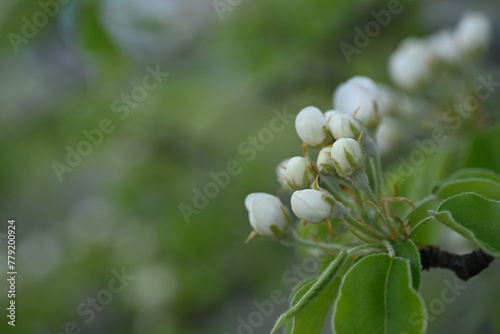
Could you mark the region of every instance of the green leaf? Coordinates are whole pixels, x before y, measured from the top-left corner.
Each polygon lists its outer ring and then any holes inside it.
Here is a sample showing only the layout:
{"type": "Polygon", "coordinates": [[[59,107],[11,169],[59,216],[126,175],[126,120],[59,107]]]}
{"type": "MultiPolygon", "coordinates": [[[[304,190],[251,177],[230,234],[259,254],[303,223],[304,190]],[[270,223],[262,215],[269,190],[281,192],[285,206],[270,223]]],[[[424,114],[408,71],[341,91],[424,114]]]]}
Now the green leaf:
{"type": "Polygon", "coordinates": [[[418,291],[420,286],[421,278],[421,269],[420,254],[417,247],[415,245],[410,239],[404,243],[397,244],[393,246],[396,256],[406,259],[409,261],[411,273],[413,287],[418,291]]]}
{"type": "Polygon", "coordinates": [[[500,224],[499,220],[500,214],[500,202],[482,197],[474,193],[465,193],[450,198],[442,202],[437,211],[431,212],[435,218],[474,242],[480,247],[495,257],[500,257],[500,224]]]}
{"type": "Polygon", "coordinates": [[[415,334],[424,333],[426,328],[426,315],[423,300],[412,286],[409,261],[401,258],[393,258],[386,254],[368,255],[352,267],[347,273],[342,281],[339,296],[336,303],[334,313],[334,324],[335,332],[341,334],[355,333],[360,334],[375,334],[400,333],[415,334]]]}
{"type": "Polygon", "coordinates": [[[275,325],[271,331],[271,334],[275,333],[280,327],[284,325],[287,321],[296,316],[315,300],[330,283],[337,274],[347,260],[348,254],[346,251],[341,251],[339,254],[322,273],[305,294],[286,312],[279,317],[275,325]]]}
{"type": "Polygon", "coordinates": [[[470,137],[468,143],[470,147],[462,149],[468,154],[464,162],[466,167],[475,167],[486,168],[500,172],[500,157],[498,154],[498,144],[500,141],[500,127],[496,126],[488,131],[481,131],[470,137]]]}
{"type": "Polygon", "coordinates": [[[444,182],[441,186],[436,189],[436,194],[439,198],[444,199],[460,194],[464,193],[473,192],[485,198],[496,200],[500,200],[500,183],[489,179],[469,178],[465,179],[462,179],[444,182]]]}
{"type": "Polygon", "coordinates": [[[410,231],[412,239],[421,242],[428,243],[437,242],[432,237],[439,235],[438,230],[438,226],[433,224],[437,222],[433,215],[429,214],[429,211],[436,211],[438,206],[445,200],[449,198],[460,194],[473,192],[485,198],[496,200],[500,201],[500,176],[493,172],[485,169],[471,168],[460,170],[451,175],[447,181],[440,183],[433,187],[433,194],[425,198],[418,203],[416,208],[408,213],[407,217],[411,222],[410,231]]]}
{"type": "MultiPolygon", "coordinates": [[[[298,284],[298,285],[294,290],[292,299],[291,304],[291,306],[294,306],[307,291],[309,290],[316,280],[317,279],[308,279],[304,281],[298,284]]],[[[287,334],[292,334],[293,328],[293,321],[289,321],[287,325],[285,332],[287,334]]]]}
{"type": "Polygon", "coordinates": [[[429,210],[436,210],[442,200],[438,199],[434,194],[423,199],[416,204],[416,208],[408,213],[404,221],[410,220],[411,224],[408,232],[411,238],[414,242],[426,244],[431,244],[437,242],[440,234],[440,230],[443,228],[442,224],[435,220],[433,216],[429,214],[429,210]]]}
{"type": "Polygon", "coordinates": [[[465,168],[467,169],[463,169],[459,170],[451,175],[448,179],[450,180],[469,179],[474,178],[487,179],[500,183],[500,175],[499,175],[492,171],[487,169],[473,168],[465,168]]]}
{"type": "Polygon", "coordinates": [[[408,213],[407,218],[411,221],[411,225],[414,226],[425,219],[429,217],[428,210],[435,210],[441,202],[434,194],[425,198],[416,204],[416,208],[412,210],[412,211],[408,213]]]}
{"type": "MultiPolygon", "coordinates": [[[[315,300],[308,305],[304,310],[291,320],[290,334],[301,334],[305,333],[312,334],[321,334],[326,319],[335,299],[336,294],[340,285],[341,280],[339,276],[336,276],[332,281],[315,300]]],[[[310,280],[303,283],[299,288],[295,294],[292,301],[292,306],[297,303],[312,286],[316,280],[310,280]]]]}

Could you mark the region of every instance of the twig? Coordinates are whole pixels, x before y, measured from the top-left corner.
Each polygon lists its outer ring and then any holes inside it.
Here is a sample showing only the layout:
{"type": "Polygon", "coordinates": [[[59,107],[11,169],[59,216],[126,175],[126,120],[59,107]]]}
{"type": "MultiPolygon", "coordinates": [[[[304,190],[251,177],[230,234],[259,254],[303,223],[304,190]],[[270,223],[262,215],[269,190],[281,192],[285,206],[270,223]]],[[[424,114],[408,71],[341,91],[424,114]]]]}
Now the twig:
{"type": "Polygon", "coordinates": [[[481,249],[477,249],[470,253],[462,255],[455,254],[445,251],[440,250],[438,247],[428,246],[420,249],[420,254],[422,269],[427,271],[431,268],[444,268],[452,270],[458,278],[466,281],[470,278],[475,276],[485,269],[489,267],[489,265],[495,258],[485,252],[481,249]]]}

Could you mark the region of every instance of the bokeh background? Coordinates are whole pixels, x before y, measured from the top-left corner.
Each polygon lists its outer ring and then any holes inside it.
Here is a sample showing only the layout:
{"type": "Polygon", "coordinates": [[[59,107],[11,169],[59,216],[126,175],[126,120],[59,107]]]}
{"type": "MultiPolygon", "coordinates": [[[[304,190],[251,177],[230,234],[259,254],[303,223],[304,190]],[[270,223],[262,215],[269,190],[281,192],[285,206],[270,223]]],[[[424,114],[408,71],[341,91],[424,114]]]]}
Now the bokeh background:
{"type": "MultiPolygon", "coordinates": [[[[339,83],[354,75],[365,75],[388,85],[387,58],[404,37],[425,35],[443,27],[454,25],[465,10],[487,11],[494,25],[494,38],[484,60],[485,73],[499,73],[500,47],[500,6],[498,1],[401,1],[404,10],[348,63],[339,48],[341,41],[353,44],[355,29],[374,19],[369,12],[387,8],[387,1],[294,0],[284,1],[219,0],[219,8],[227,8],[220,16],[211,0],[121,0],[26,1],[3,0],[0,4],[0,203],[1,220],[0,242],[2,333],[68,333],[67,324],[74,322],[81,333],[162,334],[237,333],[238,317],[245,318],[257,308],[253,302],[266,300],[276,288],[288,295],[293,287],[282,280],[283,273],[302,261],[299,253],[292,248],[258,238],[243,244],[251,230],[243,203],[246,194],[256,191],[278,193],[274,167],[283,159],[300,153],[300,144],[292,121],[250,157],[238,149],[270,124],[274,109],[294,114],[309,104],[330,110],[332,92],[339,83]],[[17,219],[17,319],[15,328],[6,325],[6,219],[17,219]],[[67,152],[87,138],[81,131],[97,129],[104,118],[112,121],[113,130],[60,179],[54,171],[54,162],[65,164],[67,152]],[[241,169],[187,220],[181,215],[181,202],[192,207],[195,194],[213,180],[211,174],[226,170],[228,162],[236,160],[241,169]],[[78,306],[107,288],[115,270],[135,277],[88,321],[78,311],[78,306]],[[114,101],[138,89],[149,70],[158,68],[169,75],[126,111],[117,111],[114,101]],[[14,46],[11,33],[22,36],[23,26],[35,16],[43,22],[41,11],[54,11],[54,15],[14,46]]],[[[429,323],[429,333],[500,333],[499,260],[487,271],[467,283],[467,288],[429,323]]],[[[500,130],[495,126],[478,133],[461,148],[461,158],[450,163],[440,148],[402,189],[411,200],[418,200],[435,180],[462,166],[488,167],[500,172],[500,130]]],[[[422,291],[428,303],[440,296],[445,280],[455,281],[451,272],[436,270],[424,274],[422,291]]],[[[281,305],[252,333],[267,333],[286,304],[281,305]]],[[[488,101],[488,107],[498,110],[498,93],[488,101]]],[[[391,160],[386,158],[385,166],[391,169],[391,160]]]]}

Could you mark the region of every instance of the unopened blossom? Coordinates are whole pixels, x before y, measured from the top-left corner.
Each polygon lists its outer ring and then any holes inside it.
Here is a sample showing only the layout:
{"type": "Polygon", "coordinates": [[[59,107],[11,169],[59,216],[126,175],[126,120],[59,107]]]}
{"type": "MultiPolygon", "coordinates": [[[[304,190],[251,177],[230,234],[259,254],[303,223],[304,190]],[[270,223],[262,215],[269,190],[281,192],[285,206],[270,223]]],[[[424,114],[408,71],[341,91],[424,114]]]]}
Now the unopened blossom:
{"type": "Polygon", "coordinates": [[[296,156],[298,157],[292,157],[287,163],[285,172],[283,176],[283,180],[287,183],[290,189],[303,189],[309,187],[316,177],[316,173],[312,167],[310,161],[303,157],[296,156]]]}
{"type": "Polygon", "coordinates": [[[320,223],[332,216],[334,208],[335,200],[331,195],[319,190],[309,189],[296,191],[292,194],[291,201],[292,209],[296,216],[305,221],[312,223],[320,223]]]}
{"type": "Polygon", "coordinates": [[[290,225],[290,217],[287,209],[277,197],[273,195],[265,193],[250,193],[245,199],[245,206],[248,211],[250,224],[256,233],[263,237],[270,238],[278,238],[287,231],[290,225]]]}
{"type": "Polygon", "coordinates": [[[341,176],[349,176],[357,170],[364,166],[365,157],[365,153],[363,147],[356,140],[349,138],[342,138],[334,142],[331,149],[331,156],[337,172],[341,176]]]}
{"type": "Polygon", "coordinates": [[[338,86],[334,93],[333,98],[334,109],[352,116],[359,121],[365,126],[369,128],[375,126],[378,121],[380,104],[378,99],[379,95],[377,84],[370,78],[362,76],[356,76],[338,86]]]}
{"type": "Polygon", "coordinates": [[[400,87],[409,90],[415,89],[422,85],[429,77],[435,61],[435,56],[429,44],[425,41],[414,38],[407,38],[401,42],[396,51],[392,53],[389,59],[388,66],[389,74],[392,80],[400,87]]]}
{"type": "Polygon", "coordinates": [[[303,108],[298,114],[295,120],[295,125],[297,133],[303,142],[313,147],[318,148],[331,141],[331,135],[328,130],[325,116],[318,108],[311,106],[303,108]]]}

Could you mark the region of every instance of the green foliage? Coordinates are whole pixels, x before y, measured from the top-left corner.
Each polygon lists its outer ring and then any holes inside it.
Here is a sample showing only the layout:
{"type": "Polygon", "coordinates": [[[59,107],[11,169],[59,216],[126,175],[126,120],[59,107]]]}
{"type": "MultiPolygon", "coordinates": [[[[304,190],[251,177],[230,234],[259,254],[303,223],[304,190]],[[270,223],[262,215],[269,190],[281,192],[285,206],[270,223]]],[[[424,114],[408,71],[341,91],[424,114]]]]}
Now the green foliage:
{"type": "Polygon", "coordinates": [[[412,240],[409,240],[404,243],[394,245],[394,251],[396,256],[403,258],[408,260],[410,265],[412,279],[412,283],[415,290],[418,291],[420,287],[421,279],[421,265],[419,252],[417,248],[412,240]]]}
{"type": "Polygon", "coordinates": [[[463,235],[494,256],[500,257],[500,224],[498,218],[500,215],[500,202],[495,200],[485,198],[475,193],[463,193],[447,199],[440,204],[436,212],[430,212],[436,219],[463,235]]]}
{"type": "MultiPolygon", "coordinates": [[[[300,313],[291,319],[287,328],[287,334],[299,334],[304,333],[317,334],[321,333],[325,323],[325,321],[331,309],[340,285],[341,280],[339,276],[335,276],[333,279],[320,295],[313,301],[300,313]]],[[[292,308],[310,289],[315,281],[314,279],[303,282],[296,290],[291,303],[292,308]]]]}
{"type": "Polygon", "coordinates": [[[428,211],[437,208],[437,207],[441,201],[434,195],[429,196],[424,198],[417,204],[416,208],[410,211],[407,217],[410,221],[413,226],[417,226],[422,224],[423,222],[427,221],[431,218],[428,211]]]}
{"type": "MultiPolygon", "coordinates": [[[[183,5],[185,15],[173,19],[191,25],[198,24],[200,11],[208,21],[193,37],[160,54],[150,55],[151,41],[145,39],[133,49],[143,57],[135,58],[105,26],[114,22],[103,8],[112,1],[66,1],[37,33],[15,53],[6,35],[23,31],[24,19],[43,12],[40,3],[51,4],[59,1],[6,1],[2,4],[0,82],[2,109],[0,120],[0,153],[4,164],[0,167],[1,211],[7,216],[16,216],[20,222],[21,275],[18,298],[20,321],[17,329],[20,333],[61,332],[68,321],[77,320],[83,332],[134,333],[161,333],[186,334],[234,332],[241,299],[251,300],[281,286],[278,278],[294,261],[290,249],[257,240],[243,247],[248,231],[242,200],[247,193],[256,189],[275,189],[276,181],[270,165],[277,164],[282,156],[297,154],[292,144],[300,144],[293,134],[293,125],[289,125],[249,162],[238,151],[238,145],[268,125],[274,107],[294,113],[310,102],[329,110],[333,86],[350,76],[362,73],[387,83],[386,58],[402,38],[427,31],[418,2],[406,2],[403,11],[347,65],[338,45],[344,41],[352,44],[356,33],[353,29],[373,20],[369,13],[387,8],[387,0],[259,2],[243,1],[220,23],[210,1],[203,10],[183,5]],[[134,282],[87,325],[74,312],[78,305],[107,285],[110,269],[125,266],[133,273],[139,273],[145,265],[166,269],[170,278],[151,294],[156,298],[167,291],[156,305],[146,304],[153,288],[134,282]],[[50,163],[64,160],[66,145],[73,147],[84,138],[82,130],[95,128],[102,118],[112,118],[117,128],[60,183],[54,175],[50,163]],[[202,189],[211,180],[208,173],[223,170],[229,160],[240,160],[243,170],[188,224],[182,219],[177,205],[193,201],[193,189],[202,189]],[[111,108],[112,102],[141,83],[146,67],[158,64],[172,75],[132,110],[129,117],[121,123],[111,108]],[[98,205],[81,208],[89,198],[103,205],[106,215],[97,215],[98,205]],[[53,239],[42,240],[37,234],[48,233],[53,239]]],[[[465,158],[450,166],[441,148],[399,186],[401,195],[418,202],[431,183],[463,166],[490,168],[500,173],[500,161],[496,152],[500,137],[498,129],[466,136],[471,143],[465,158]]],[[[481,188],[466,180],[461,190],[445,189],[407,216],[413,226],[426,218],[434,222],[422,225],[411,237],[437,222],[427,212],[438,209],[442,196],[470,188],[482,196],[497,196],[487,180],[498,181],[498,177],[481,170],[460,175],[460,179],[481,179],[481,188]]],[[[303,326],[318,330],[337,294],[333,292],[342,275],[342,271],[300,312],[289,319],[299,333],[303,326]]],[[[342,229],[335,240],[322,226],[299,230],[304,238],[313,232],[322,240],[332,240],[354,247],[359,239],[342,229]]],[[[396,256],[409,260],[413,284],[416,289],[415,254],[408,244],[394,245],[396,256]]],[[[139,20],[148,26],[148,14],[156,10],[148,7],[137,18],[132,11],[124,20],[139,20]]],[[[467,233],[489,248],[494,240],[482,240],[468,222],[467,233]]],[[[182,40],[184,29],[177,30],[171,35],[182,40]]],[[[293,306],[308,291],[298,291],[293,306]]],[[[147,1],[145,7],[162,1],[147,1]]],[[[356,254],[359,263],[366,254],[356,254]]],[[[337,221],[332,228],[343,229],[337,221]]],[[[7,332],[2,321],[0,332],[7,332]]],[[[300,248],[297,253],[311,255],[300,248]]]]}
{"type": "Polygon", "coordinates": [[[451,175],[448,179],[451,180],[475,179],[479,179],[490,180],[500,183],[500,175],[492,171],[487,169],[475,168],[465,168],[457,171],[451,175]]]}
{"type": "Polygon", "coordinates": [[[279,318],[276,323],[270,334],[274,333],[290,319],[296,316],[311,304],[333,280],[335,276],[346,262],[348,253],[342,250],[339,254],[329,265],[318,278],[298,300],[294,303],[292,303],[292,307],[279,318]]]}
{"type": "Polygon", "coordinates": [[[492,180],[487,179],[473,178],[466,178],[468,179],[454,180],[446,182],[439,186],[435,193],[438,198],[444,199],[467,192],[473,192],[481,195],[487,198],[496,200],[500,200],[500,183],[492,180]]]}
{"type": "Polygon", "coordinates": [[[444,181],[434,187],[433,194],[424,200],[408,216],[415,228],[419,228],[423,224],[435,219],[453,229],[472,241],[491,254],[498,257],[500,246],[499,226],[497,217],[500,198],[500,176],[488,170],[474,168],[459,170],[444,181]]]}
{"type": "Polygon", "coordinates": [[[413,287],[409,261],[401,258],[394,258],[386,254],[368,255],[353,266],[343,279],[338,299],[335,305],[334,318],[334,328],[337,333],[365,333],[369,334],[380,333],[400,333],[405,331],[412,334],[424,333],[426,328],[424,303],[422,299],[413,287]]]}

